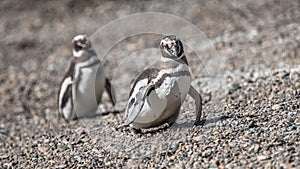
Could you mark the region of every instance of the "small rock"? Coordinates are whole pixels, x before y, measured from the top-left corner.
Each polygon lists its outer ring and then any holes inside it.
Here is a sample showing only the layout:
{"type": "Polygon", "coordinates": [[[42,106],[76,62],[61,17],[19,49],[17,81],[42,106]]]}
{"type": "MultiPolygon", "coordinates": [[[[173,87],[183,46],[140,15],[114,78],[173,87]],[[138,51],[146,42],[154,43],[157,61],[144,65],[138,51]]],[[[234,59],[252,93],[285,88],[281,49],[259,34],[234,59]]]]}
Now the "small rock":
{"type": "Polygon", "coordinates": [[[58,147],[58,149],[61,153],[62,152],[68,149],[70,147],[66,146],[62,146],[58,147]]]}
{"type": "Polygon", "coordinates": [[[204,140],[207,138],[203,135],[200,135],[192,138],[195,142],[199,142],[204,140]]]}
{"type": "Polygon", "coordinates": [[[225,166],[222,164],[220,164],[219,167],[221,169],[225,169],[225,166]]]}
{"type": "Polygon", "coordinates": [[[266,155],[261,155],[257,156],[257,159],[260,160],[266,160],[270,159],[270,157],[266,155]]]}
{"type": "Polygon", "coordinates": [[[236,142],[235,141],[231,141],[230,143],[229,141],[229,146],[232,148],[236,146],[236,142]]]}
{"type": "Polygon", "coordinates": [[[18,114],[21,113],[25,112],[25,109],[21,106],[22,107],[18,107],[14,108],[14,113],[18,114]]]}
{"type": "Polygon", "coordinates": [[[173,143],[171,146],[172,149],[178,149],[179,145],[178,143],[173,143]]]}
{"type": "Polygon", "coordinates": [[[235,91],[241,88],[240,84],[235,82],[236,83],[232,83],[229,90],[231,91],[235,91]]]}
{"type": "Polygon", "coordinates": [[[62,169],[67,167],[67,165],[65,164],[60,164],[62,165],[58,165],[56,168],[58,169],[62,169]]]}
{"type": "Polygon", "coordinates": [[[81,161],[81,156],[80,155],[76,155],[75,157],[74,155],[74,159],[78,160],[76,161],[81,161]]]}
{"type": "Polygon", "coordinates": [[[39,147],[38,146],[38,150],[43,153],[47,152],[48,150],[48,148],[43,146],[39,147]]]}
{"type": "Polygon", "coordinates": [[[250,121],[247,126],[248,128],[252,128],[255,127],[255,122],[254,121],[250,121]]]}
{"type": "Polygon", "coordinates": [[[281,106],[278,104],[276,104],[272,106],[272,110],[279,110],[281,106]]]}
{"type": "Polygon", "coordinates": [[[35,140],[33,143],[32,141],[31,147],[35,147],[39,145],[38,144],[35,140]]]}
{"type": "Polygon", "coordinates": [[[255,144],[254,146],[254,150],[257,154],[258,153],[260,149],[261,149],[259,144],[255,144]]]}
{"type": "Polygon", "coordinates": [[[202,157],[206,157],[210,156],[211,152],[212,154],[212,150],[213,149],[209,148],[207,149],[203,152],[202,153],[202,157]]]}
{"type": "Polygon", "coordinates": [[[287,151],[291,151],[295,150],[295,148],[291,146],[288,146],[287,149],[287,151]]]}

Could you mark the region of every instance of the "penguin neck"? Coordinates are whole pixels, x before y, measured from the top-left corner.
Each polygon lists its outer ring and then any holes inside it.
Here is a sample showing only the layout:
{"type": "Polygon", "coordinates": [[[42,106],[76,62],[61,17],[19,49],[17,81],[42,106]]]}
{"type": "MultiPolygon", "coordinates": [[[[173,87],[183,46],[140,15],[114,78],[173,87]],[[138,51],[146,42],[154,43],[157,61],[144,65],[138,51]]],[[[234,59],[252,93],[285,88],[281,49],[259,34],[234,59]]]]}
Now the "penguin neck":
{"type": "Polygon", "coordinates": [[[73,49],[72,52],[73,52],[73,56],[75,56],[77,58],[81,57],[84,53],[94,53],[93,49],[92,48],[91,46],[90,48],[86,49],[84,49],[77,51],[73,49]]]}
{"type": "Polygon", "coordinates": [[[84,51],[84,50],[75,51],[73,48],[72,53],[73,51],[73,56],[75,56],[77,58],[81,57],[83,55],[84,51]]]}
{"type": "Polygon", "coordinates": [[[168,58],[161,55],[161,60],[162,62],[166,62],[175,61],[183,63],[188,65],[188,63],[186,57],[184,53],[181,53],[183,54],[179,57],[175,59],[168,58]]]}

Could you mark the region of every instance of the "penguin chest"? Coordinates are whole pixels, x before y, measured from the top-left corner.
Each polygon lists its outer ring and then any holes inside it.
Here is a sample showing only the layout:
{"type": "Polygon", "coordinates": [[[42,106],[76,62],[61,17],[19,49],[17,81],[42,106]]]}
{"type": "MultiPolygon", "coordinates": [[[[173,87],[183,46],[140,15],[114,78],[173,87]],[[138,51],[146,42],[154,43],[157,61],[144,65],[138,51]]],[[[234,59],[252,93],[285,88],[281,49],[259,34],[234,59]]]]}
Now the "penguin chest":
{"type": "Polygon", "coordinates": [[[159,99],[165,99],[166,101],[165,109],[159,114],[158,118],[160,118],[164,120],[176,114],[179,110],[187,95],[189,91],[191,81],[191,77],[189,76],[181,76],[177,77],[167,77],[159,88],[158,87],[155,91],[159,99]]]}
{"type": "Polygon", "coordinates": [[[188,93],[190,87],[191,81],[191,77],[186,75],[186,76],[171,77],[167,77],[162,83],[155,91],[156,92],[158,97],[161,98],[167,98],[167,99],[171,104],[173,101],[180,100],[181,100],[181,103],[185,100],[186,96],[188,93]]]}
{"type": "Polygon", "coordinates": [[[191,80],[190,76],[181,76],[177,77],[168,77],[162,82],[160,86],[159,86],[149,94],[140,115],[139,116],[135,121],[135,122],[142,123],[149,123],[155,121],[159,121],[159,120],[163,121],[175,114],[176,114],[181,105],[182,102],[184,101],[189,90],[191,80]]]}
{"type": "Polygon", "coordinates": [[[75,104],[76,108],[77,115],[90,113],[90,111],[96,111],[98,105],[97,103],[99,98],[101,97],[105,83],[105,79],[104,70],[100,67],[98,70],[98,65],[94,65],[93,67],[84,67],[80,69],[79,70],[78,76],[76,80],[76,85],[73,86],[75,104]]]}

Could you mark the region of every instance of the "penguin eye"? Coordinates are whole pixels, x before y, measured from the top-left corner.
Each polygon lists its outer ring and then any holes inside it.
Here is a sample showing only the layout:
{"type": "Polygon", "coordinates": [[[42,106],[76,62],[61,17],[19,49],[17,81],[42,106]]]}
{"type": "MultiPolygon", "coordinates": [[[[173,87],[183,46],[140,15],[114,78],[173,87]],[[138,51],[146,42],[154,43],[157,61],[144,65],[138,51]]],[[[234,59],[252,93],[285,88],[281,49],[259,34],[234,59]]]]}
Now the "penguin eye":
{"type": "Polygon", "coordinates": [[[85,38],[84,37],[81,41],[82,44],[86,44],[87,43],[87,39],[85,38]]]}

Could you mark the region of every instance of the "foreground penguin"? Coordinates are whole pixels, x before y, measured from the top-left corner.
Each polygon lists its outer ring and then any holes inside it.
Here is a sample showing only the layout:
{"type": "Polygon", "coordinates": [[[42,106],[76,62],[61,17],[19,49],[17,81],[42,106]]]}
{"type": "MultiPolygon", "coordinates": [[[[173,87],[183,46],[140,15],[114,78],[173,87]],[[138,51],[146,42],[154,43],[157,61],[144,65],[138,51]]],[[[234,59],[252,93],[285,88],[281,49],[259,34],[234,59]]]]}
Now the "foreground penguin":
{"type": "Polygon", "coordinates": [[[95,114],[97,110],[104,88],[105,88],[108,94],[113,105],[115,104],[113,99],[114,95],[111,85],[110,81],[105,77],[104,69],[99,60],[95,52],[92,47],[91,42],[86,35],[78,35],[73,38],[72,42],[73,48],[73,57],[68,71],[61,83],[60,88],[58,94],[58,109],[63,118],[68,121],[72,120],[76,118],[88,116],[95,114]]]}
{"type": "Polygon", "coordinates": [[[132,89],[131,89],[129,98],[125,112],[125,125],[131,125],[133,128],[138,129],[156,127],[168,122],[170,127],[175,122],[179,114],[181,106],[188,94],[196,101],[196,119],[194,126],[202,124],[201,116],[202,112],[202,100],[200,94],[191,85],[191,76],[188,65],[187,59],[184,53],[182,42],[174,35],[170,35],[163,38],[160,44],[161,60],[141,73],[135,80],[132,89]]]}

